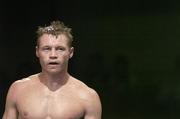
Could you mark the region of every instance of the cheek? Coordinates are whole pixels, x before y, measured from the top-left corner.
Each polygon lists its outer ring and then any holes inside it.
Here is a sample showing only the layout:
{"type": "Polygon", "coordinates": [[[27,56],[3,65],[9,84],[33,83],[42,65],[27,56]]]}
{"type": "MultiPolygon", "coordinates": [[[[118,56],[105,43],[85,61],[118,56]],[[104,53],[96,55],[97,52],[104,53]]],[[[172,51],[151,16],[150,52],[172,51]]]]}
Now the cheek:
{"type": "Polygon", "coordinates": [[[69,56],[71,56],[67,53],[62,53],[64,54],[60,54],[59,57],[61,59],[65,59],[63,60],[69,59],[69,56]]]}
{"type": "Polygon", "coordinates": [[[43,63],[47,62],[47,58],[45,56],[41,55],[39,55],[39,59],[41,63],[43,63]]]}
{"type": "Polygon", "coordinates": [[[64,59],[68,61],[70,59],[70,55],[68,54],[64,56],[64,59]]]}
{"type": "Polygon", "coordinates": [[[40,64],[43,65],[45,64],[45,61],[43,59],[39,58],[40,64]]]}

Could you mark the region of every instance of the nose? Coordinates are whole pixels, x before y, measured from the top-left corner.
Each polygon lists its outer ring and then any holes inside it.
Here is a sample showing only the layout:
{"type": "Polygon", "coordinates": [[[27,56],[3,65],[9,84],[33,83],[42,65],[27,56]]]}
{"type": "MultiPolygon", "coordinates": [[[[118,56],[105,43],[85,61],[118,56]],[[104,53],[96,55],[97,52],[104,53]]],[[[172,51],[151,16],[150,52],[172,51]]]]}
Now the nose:
{"type": "Polygon", "coordinates": [[[50,59],[56,59],[57,58],[57,54],[55,50],[51,50],[50,55],[50,59]]]}

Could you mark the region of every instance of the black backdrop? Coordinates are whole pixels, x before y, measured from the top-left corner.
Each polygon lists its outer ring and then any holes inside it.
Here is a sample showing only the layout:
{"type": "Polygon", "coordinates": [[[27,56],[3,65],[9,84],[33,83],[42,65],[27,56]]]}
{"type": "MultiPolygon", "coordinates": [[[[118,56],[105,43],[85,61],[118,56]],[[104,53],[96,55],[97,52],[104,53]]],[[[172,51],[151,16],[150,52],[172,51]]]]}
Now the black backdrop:
{"type": "Polygon", "coordinates": [[[61,20],[70,27],[72,27],[74,39],[75,54],[69,65],[69,72],[74,76],[96,90],[99,94],[101,98],[103,107],[103,119],[162,119],[174,119],[179,118],[180,102],[180,52],[180,34],[180,11],[179,2],[175,0],[110,0],[89,0],[85,1],[81,0],[70,1],[70,0],[63,1],[59,0],[43,1],[14,1],[2,0],[0,3],[0,56],[0,104],[1,102],[0,115],[2,116],[4,109],[6,93],[9,87],[12,82],[40,71],[38,61],[35,56],[35,39],[36,41],[35,31],[39,25],[43,25],[48,23],[53,20],[61,20]]]}

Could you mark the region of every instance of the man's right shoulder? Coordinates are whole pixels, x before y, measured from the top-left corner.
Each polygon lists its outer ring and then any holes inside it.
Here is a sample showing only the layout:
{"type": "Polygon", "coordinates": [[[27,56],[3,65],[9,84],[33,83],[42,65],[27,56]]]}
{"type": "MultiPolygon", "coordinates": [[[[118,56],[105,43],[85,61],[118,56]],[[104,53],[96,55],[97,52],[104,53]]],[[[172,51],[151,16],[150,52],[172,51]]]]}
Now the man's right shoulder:
{"type": "Polygon", "coordinates": [[[12,88],[17,90],[21,90],[21,89],[26,87],[32,82],[33,78],[32,79],[33,76],[34,75],[27,77],[14,81],[11,85],[10,88],[11,90],[12,88]]]}
{"type": "Polygon", "coordinates": [[[9,88],[7,96],[7,100],[10,100],[15,103],[17,99],[17,98],[22,90],[23,86],[22,81],[23,83],[24,79],[20,80],[17,80],[12,83],[9,88]]]}
{"type": "Polygon", "coordinates": [[[26,85],[22,85],[27,83],[24,82],[27,82],[26,79],[21,79],[19,80],[14,81],[10,86],[9,91],[10,92],[14,91],[13,92],[13,93],[18,92],[20,89],[21,91],[21,87],[22,88],[26,85]]]}
{"type": "Polygon", "coordinates": [[[22,79],[14,81],[10,86],[7,94],[7,100],[9,100],[11,102],[17,103],[16,102],[19,96],[26,93],[25,90],[28,89],[29,89],[29,88],[32,83],[30,82],[34,82],[32,80],[32,78],[22,78],[22,79]]]}

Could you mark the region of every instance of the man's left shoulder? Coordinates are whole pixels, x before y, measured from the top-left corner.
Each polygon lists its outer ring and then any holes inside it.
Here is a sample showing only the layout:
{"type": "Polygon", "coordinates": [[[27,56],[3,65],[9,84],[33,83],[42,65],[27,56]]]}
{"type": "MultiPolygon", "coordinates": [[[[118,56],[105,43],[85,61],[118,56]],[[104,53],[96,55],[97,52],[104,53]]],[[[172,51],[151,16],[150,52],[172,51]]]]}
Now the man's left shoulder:
{"type": "Polygon", "coordinates": [[[87,85],[83,82],[79,80],[74,78],[74,80],[76,83],[75,82],[76,86],[75,85],[76,89],[76,93],[77,91],[80,97],[81,98],[85,100],[99,99],[99,96],[95,89],[92,88],[87,85]]]}
{"type": "Polygon", "coordinates": [[[89,117],[92,117],[94,119],[100,119],[101,117],[102,110],[100,97],[99,96],[97,92],[96,93],[95,89],[92,88],[86,85],[86,84],[79,80],[75,79],[76,90],[75,90],[76,92],[75,93],[78,98],[78,100],[79,98],[81,103],[82,101],[81,105],[82,104],[85,110],[85,114],[89,117]]]}

